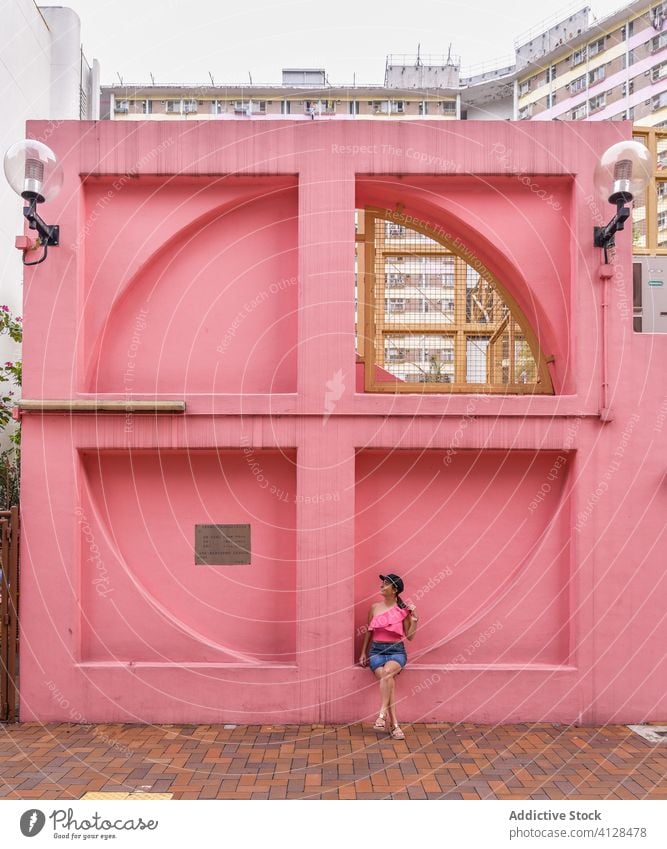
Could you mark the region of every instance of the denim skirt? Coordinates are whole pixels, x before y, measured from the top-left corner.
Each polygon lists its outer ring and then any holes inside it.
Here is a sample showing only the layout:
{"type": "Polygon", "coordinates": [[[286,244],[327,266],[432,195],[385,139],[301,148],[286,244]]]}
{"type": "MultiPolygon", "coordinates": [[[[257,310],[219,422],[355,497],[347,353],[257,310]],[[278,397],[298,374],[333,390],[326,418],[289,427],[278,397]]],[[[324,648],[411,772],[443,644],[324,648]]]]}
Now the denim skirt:
{"type": "Polygon", "coordinates": [[[373,671],[390,661],[394,661],[400,664],[401,668],[405,666],[407,662],[407,657],[403,641],[393,643],[371,642],[368,658],[369,665],[372,671],[373,671]]]}

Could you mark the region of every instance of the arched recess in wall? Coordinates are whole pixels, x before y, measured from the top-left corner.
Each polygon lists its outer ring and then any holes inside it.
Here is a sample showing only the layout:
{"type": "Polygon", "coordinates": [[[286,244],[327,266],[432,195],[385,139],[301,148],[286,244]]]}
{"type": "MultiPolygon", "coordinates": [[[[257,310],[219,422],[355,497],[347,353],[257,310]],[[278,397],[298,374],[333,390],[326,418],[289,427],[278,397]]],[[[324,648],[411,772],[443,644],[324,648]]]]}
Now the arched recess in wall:
{"type": "MultiPolygon", "coordinates": [[[[143,262],[109,306],[96,338],[92,338],[86,381],[87,392],[168,394],[178,398],[187,393],[292,392],[296,389],[297,318],[298,299],[298,195],[295,177],[284,185],[259,183],[253,197],[233,198],[185,224],[143,262]]],[[[162,203],[168,203],[169,195],[165,188],[162,203]]]]}
{"type": "Polygon", "coordinates": [[[516,394],[555,394],[546,356],[538,337],[507,285],[502,282],[468,247],[439,228],[404,214],[399,206],[396,211],[370,206],[357,211],[357,349],[364,362],[364,386],[366,392],[450,392],[516,394]]]}

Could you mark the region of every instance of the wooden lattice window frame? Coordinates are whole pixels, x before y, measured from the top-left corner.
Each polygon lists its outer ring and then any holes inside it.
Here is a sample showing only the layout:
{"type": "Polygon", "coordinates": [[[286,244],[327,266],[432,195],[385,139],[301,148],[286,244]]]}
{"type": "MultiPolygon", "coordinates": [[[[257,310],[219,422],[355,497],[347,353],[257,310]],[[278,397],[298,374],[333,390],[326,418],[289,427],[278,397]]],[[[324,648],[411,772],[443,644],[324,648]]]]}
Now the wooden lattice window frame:
{"type": "MultiPolygon", "coordinates": [[[[504,286],[485,268],[484,279],[490,283],[507,306],[512,327],[518,327],[533,356],[538,377],[536,383],[511,382],[500,384],[490,382],[474,383],[466,381],[467,345],[469,339],[477,335],[495,337],[500,327],[492,329],[487,325],[476,326],[474,322],[468,322],[465,313],[466,280],[455,271],[455,318],[451,328],[431,327],[424,332],[419,326],[410,327],[409,333],[454,334],[454,381],[450,383],[410,382],[398,380],[376,380],[376,351],[378,337],[384,343],[385,323],[379,330],[376,321],[376,222],[400,224],[383,209],[369,207],[359,211],[359,226],[357,236],[359,264],[358,283],[358,350],[364,360],[364,383],[366,392],[423,394],[428,393],[449,393],[516,395],[555,394],[546,357],[541,350],[536,336],[517,303],[504,286]]],[[[416,222],[410,222],[407,229],[425,236],[442,247],[466,266],[471,265],[459,248],[448,239],[428,230],[416,222]]],[[[487,377],[492,365],[487,353],[487,377]]],[[[391,332],[403,332],[392,325],[391,332]]]]}
{"type": "MultiPolygon", "coordinates": [[[[641,142],[646,145],[651,155],[655,170],[647,187],[645,196],[646,245],[633,245],[633,255],[667,255],[667,245],[658,246],[658,187],[662,184],[667,190],[667,169],[658,171],[658,145],[660,141],[667,141],[667,128],[646,128],[635,126],[633,130],[633,139],[641,142]]],[[[609,205],[609,219],[613,213],[612,207],[609,205]]],[[[633,213],[633,222],[636,217],[633,213]]]]}

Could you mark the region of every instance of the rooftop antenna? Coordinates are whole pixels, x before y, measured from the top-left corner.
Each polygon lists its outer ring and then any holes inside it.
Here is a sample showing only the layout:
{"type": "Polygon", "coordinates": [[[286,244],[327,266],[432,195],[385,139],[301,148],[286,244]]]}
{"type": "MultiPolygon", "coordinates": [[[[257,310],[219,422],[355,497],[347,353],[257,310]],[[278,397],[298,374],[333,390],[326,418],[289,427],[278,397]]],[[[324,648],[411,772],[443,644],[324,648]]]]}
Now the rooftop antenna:
{"type": "Polygon", "coordinates": [[[253,85],[252,76],[250,71],[248,71],[249,81],[250,79],[250,85],[253,85]]]}
{"type": "Polygon", "coordinates": [[[449,44],[447,59],[447,65],[450,65],[451,63],[451,55],[452,43],[449,44]]]}
{"type": "Polygon", "coordinates": [[[152,72],[149,72],[149,75],[151,79],[152,84],[154,87],[155,83],[154,76],[152,72]]]}
{"type": "Polygon", "coordinates": [[[213,74],[209,71],[208,73],[211,81],[211,85],[214,86],[215,86],[213,74]]]}
{"type": "Polygon", "coordinates": [[[116,71],[121,87],[123,84],[123,79],[118,71],[117,73],[116,71]]]}
{"type": "Polygon", "coordinates": [[[416,67],[419,68],[421,64],[420,53],[420,44],[419,42],[417,49],[417,54],[416,67]]]}

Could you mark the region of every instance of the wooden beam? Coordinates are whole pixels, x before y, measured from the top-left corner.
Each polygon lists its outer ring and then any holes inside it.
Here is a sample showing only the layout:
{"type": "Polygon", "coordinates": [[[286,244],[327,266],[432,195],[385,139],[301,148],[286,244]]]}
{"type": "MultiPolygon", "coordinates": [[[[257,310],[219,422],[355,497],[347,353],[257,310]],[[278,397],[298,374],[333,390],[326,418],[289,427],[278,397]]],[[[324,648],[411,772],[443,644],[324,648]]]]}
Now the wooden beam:
{"type": "Polygon", "coordinates": [[[43,413],[60,412],[83,413],[125,413],[129,412],[138,413],[184,413],[186,409],[186,404],[184,400],[131,400],[67,399],[23,399],[17,402],[18,409],[23,413],[30,413],[34,412],[43,413]]]}

